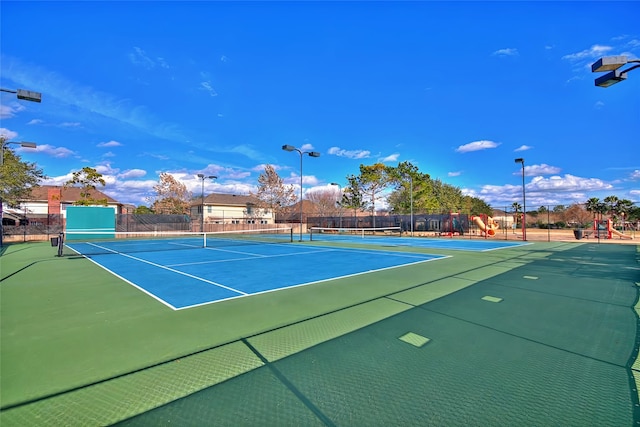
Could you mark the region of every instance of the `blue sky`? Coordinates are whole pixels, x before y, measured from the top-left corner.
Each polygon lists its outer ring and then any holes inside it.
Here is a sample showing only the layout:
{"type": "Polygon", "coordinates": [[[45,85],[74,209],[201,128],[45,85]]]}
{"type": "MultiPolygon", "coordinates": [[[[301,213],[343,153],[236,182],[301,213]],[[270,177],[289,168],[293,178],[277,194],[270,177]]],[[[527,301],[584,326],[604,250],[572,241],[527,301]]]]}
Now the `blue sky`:
{"type": "Polygon", "coordinates": [[[419,170],[499,207],[521,201],[522,169],[513,159],[524,157],[527,207],[583,202],[592,197],[616,196],[640,202],[640,70],[631,72],[627,80],[606,89],[594,86],[590,65],[600,56],[619,55],[640,58],[639,2],[54,2],[0,2],[0,87],[42,92],[42,104],[18,101],[13,94],[1,93],[0,130],[14,141],[34,141],[38,149],[18,149],[24,160],[37,163],[49,178],[45,184],[63,184],[73,172],[90,165],[102,173],[108,182],[103,191],[123,203],[148,204],[160,172],[170,172],[198,196],[202,187],[196,173],[219,176],[205,185],[205,192],[247,194],[254,189],[265,164],[273,165],[285,182],[299,186],[300,156],[280,149],[285,144],[322,153],[320,158],[303,157],[304,192],[325,188],[332,182],[346,184],[346,175],[358,173],[360,164],[412,162],[419,170]]]}

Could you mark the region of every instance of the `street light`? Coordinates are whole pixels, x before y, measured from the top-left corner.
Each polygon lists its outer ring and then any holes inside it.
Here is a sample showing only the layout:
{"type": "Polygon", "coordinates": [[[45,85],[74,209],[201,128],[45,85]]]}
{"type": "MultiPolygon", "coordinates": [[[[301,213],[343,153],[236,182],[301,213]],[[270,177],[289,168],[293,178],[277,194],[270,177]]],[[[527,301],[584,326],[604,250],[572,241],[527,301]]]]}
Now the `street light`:
{"type": "Polygon", "coordinates": [[[197,174],[197,175],[201,180],[202,185],[201,188],[201,209],[202,213],[201,220],[201,232],[205,233],[204,232],[204,183],[206,179],[216,179],[217,177],[218,176],[211,175],[207,176],[201,173],[197,174]]]}
{"type": "Polygon", "coordinates": [[[1,145],[0,152],[0,165],[2,165],[4,161],[4,150],[6,145],[13,144],[17,144],[25,148],[36,148],[37,144],[32,142],[28,142],[20,141],[22,142],[6,141],[1,141],[1,138],[0,141],[0,147],[1,145]]]}
{"type": "Polygon", "coordinates": [[[340,184],[339,183],[331,182],[330,185],[339,187],[340,201],[337,202],[338,206],[340,206],[339,215],[339,227],[342,228],[342,214],[343,212],[341,202],[342,204],[342,196],[343,198],[342,192],[342,188],[340,184]]]}
{"type": "Polygon", "coordinates": [[[13,93],[17,94],[17,98],[23,100],[40,103],[42,99],[42,94],[38,92],[31,91],[22,89],[12,90],[8,89],[0,88],[0,91],[3,92],[13,93]]]}
{"type": "Polygon", "coordinates": [[[302,242],[302,231],[303,217],[302,194],[303,175],[302,172],[302,163],[303,155],[306,154],[312,157],[320,157],[320,153],[313,151],[309,152],[303,151],[293,146],[289,145],[283,145],[282,149],[289,152],[296,151],[300,154],[300,215],[300,236],[299,241],[302,242]]]}
{"type": "Polygon", "coordinates": [[[525,171],[524,158],[516,158],[515,163],[522,163],[522,185],[523,207],[522,230],[523,234],[523,241],[526,241],[526,205],[525,182],[525,171]]]}
{"type": "Polygon", "coordinates": [[[411,236],[413,237],[414,233],[413,226],[414,228],[413,202],[413,178],[410,174],[406,176],[408,176],[410,180],[410,222],[411,222],[410,226],[411,236]]]}
{"type": "Polygon", "coordinates": [[[595,79],[595,85],[599,87],[609,87],[627,78],[627,73],[632,70],[640,67],[640,59],[630,60],[625,56],[610,56],[608,57],[602,57],[592,64],[592,72],[603,72],[608,71],[607,73],[595,79]],[[629,63],[639,63],[623,70],[619,69],[629,63]]]}
{"type": "MultiPolygon", "coordinates": [[[[0,88],[0,92],[4,92],[13,93],[17,94],[17,99],[41,103],[41,93],[37,92],[28,91],[23,89],[12,90],[8,89],[0,88]]],[[[2,199],[0,196],[0,248],[3,244],[2,213],[2,199]]],[[[0,166],[3,165],[4,155],[4,147],[10,143],[15,143],[13,142],[9,142],[1,141],[0,158],[0,166]]],[[[35,148],[37,144],[26,142],[17,143],[24,147],[35,148]]]]}

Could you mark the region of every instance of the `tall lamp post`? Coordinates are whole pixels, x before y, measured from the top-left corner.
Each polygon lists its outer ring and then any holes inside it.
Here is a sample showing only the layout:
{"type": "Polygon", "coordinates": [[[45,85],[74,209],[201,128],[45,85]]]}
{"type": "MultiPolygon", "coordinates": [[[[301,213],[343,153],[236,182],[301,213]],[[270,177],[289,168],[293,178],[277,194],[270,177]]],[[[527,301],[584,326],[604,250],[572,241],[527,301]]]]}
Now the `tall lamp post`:
{"type": "Polygon", "coordinates": [[[198,177],[201,181],[201,214],[202,212],[201,221],[201,232],[205,233],[204,232],[204,183],[206,179],[216,179],[217,177],[218,176],[211,175],[207,176],[201,173],[196,175],[198,176],[198,177]]]}
{"type": "Polygon", "coordinates": [[[31,142],[24,142],[4,141],[0,139],[0,165],[3,165],[4,161],[4,152],[5,146],[9,145],[10,144],[16,144],[22,146],[20,147],[29,148],[36,148],[38,144],[31,142]]]}
{"type": "Polygon", "coordinates": [[[300,234],[299,241],[302,242],[303,209],[302,202],[303,188],[302,190],[303,181],[302,164],[303,155],[306,154],[311,157],[320,157],[320,153],[314,151],[308,152],[302,150],[290,145],[283,145],[282,148],[285,151],[291,152],[294,151],[298,152],[300,156],[300,206],[299,210],[300,216],[300,234]]]}
{"type": "Polygon", "coordinates": [[[413,238],[414,232],[414,228],[413,201],[413,178],[410,174],[406,176],[408,176],[410,180],[410,223],[411,221],[410,228],[411,235],[413,238]]]}
{"type": "Polygon", "coordinates": [[[342,200],[342,188],[340,184],[338,183],[333,182],[329,184],[333,186],[338,186],[339,190],[340,197],[340,201],[337,202],[338,206],[340,206],[339,217],[339,227],[342,228],[342,204],[341,206],[342,200]]]}
{"type": "Polygon", "coordinates": [[[592,72],[608,72],[595,79],[594,84],[599,87],[609,87],[627,78],[628,72],[635,69],[640,68],[640,59],[630,59],[626,56],[610,56],[606,57],[602,57],[592,64],[592,72]],[[637,65],[630,66],[629,68],[621,70],[620,68],[631,63],[637,63],[637,65]]]}
{"type": "MultiPolygon", "coordinates": [[[[32,142],[23,142],[5,141],[0,137],[0,166],[4,166],[4,151],[6,146],[10,144],[17,144],[22,147],[29,148],[36,148],[37,144],[32,142]]],[[[2,223],[3,213],[3,204],[2,193],[0,193],[0,248],[3,244],[3,227],[2,223]]]]}
{"type": "Polygon", "coordinates": [[[527,241],[526,234],[526,205],[525,182],[525,171],[524,158],[516,158],[515,161],[517,163],[521,163],[522,167],[522,186],[523,208],[523,219],[522,223],[523,241],[527,241]]]}
{"type": "MultiPolygon", "coordinates": [[[[38,92],[35,92],[22,89],[13,90],[2,88],[0,88],[0,92],[5,92],[12,93],[16,94],[17,98],[23,100],[40,103],[42,98],[42,94],[38,92]]],[[[2,213],[2,198],[0,195],[0,248],[3,244],[2,213]]],[[[9,142],[1,141],[0,158],[0,166],[2,166],[4,161],[4,147],[9,144],[15,142],[9,142]]],[[[31,148],[35,148],[37,144],[26,142],[18,142],[21,146],[31,148]]]]}

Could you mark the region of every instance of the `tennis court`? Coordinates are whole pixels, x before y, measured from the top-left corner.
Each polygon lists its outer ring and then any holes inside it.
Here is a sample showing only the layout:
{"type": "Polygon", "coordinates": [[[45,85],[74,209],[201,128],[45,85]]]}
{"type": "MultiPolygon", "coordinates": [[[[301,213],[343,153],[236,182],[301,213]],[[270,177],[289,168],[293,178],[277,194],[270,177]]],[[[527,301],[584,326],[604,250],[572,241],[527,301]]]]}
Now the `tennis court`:
{"type": "Polygon", "coordinates": [[[640,270],[638,246],[589,242],[544,242],[485,250],[423,247],[419,244],[390,245],[387,239],[375,244],[313,242],[258,245],[231,245],[170,251],[162,250],[90,253],[83,257],[69,251],[59,258],[48,243],[13,244],[2,248],[0,260],[1,380],[1,426],[98,425],[345,426],[540,425],[607,426],[636,425],[640,422],[638,342],[638,287],[640,270]],[[192,286],[185,273],[241,287],[246,274],[252,284],[241,290],[252,295],[193,306],[184,310],[172,310],[131,283],[158,273],[156,282],[186,283],[180,291],[192,286]],[[356,272],[339,265],[358,265],[356,272]],[[233,266],[220,276],[223,265],[233,266]],[[315,276],[321,270],[331,276],[315,276]]]}
{"type": "Polygon", "coordinates": [[[65,246],[79,254],[88,256],[96,264],[134,286],[172,309],[183,309],[219,301],[300,286],[424,262],[442,258],[438,255],[306,246],[284,243],[282,236],[290,236],[290,229],[285,232],[273,235],[265,233],[222,233],[223,239],[212,233],[205,235],[186,233],[155,233],[149,238],[134,232],[134,238],[126,238],[121,234],[120,238],[100,239],[101,233],[82,233],[82,237],[90,238],[69,240],[65,246]],[[266,238],[271,239],[270,244],[264,244],[266,238]]]}
{"type": "Polygon", "coordinates": [[[336,242],[346,244],[371,245],[378,245],[390,247],[432,248],[450,250],[476,251],[481,252],[520,246],[527,242],[507,241],[494,239],[446,238],[410,237],[408,232],[401,233],[399,227],[390,227],[374,229],[354,229],[315,227],[311,229],[310,240],[316,242],[336,242]],[[368,230],[378,230],[373,232],[368,230]]]}

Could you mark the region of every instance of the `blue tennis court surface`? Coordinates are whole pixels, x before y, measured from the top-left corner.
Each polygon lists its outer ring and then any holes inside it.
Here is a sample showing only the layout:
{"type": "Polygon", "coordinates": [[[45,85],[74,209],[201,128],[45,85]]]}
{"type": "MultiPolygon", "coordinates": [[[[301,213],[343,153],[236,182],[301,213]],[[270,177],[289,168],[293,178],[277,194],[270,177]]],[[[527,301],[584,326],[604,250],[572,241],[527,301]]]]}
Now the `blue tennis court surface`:
{"type": "MultiPolygon", "coordinates": [[[[218,301],[298,286],[309,285],[318,282],[443,258],[439,255],[407,253],[384,251],[330,248],[288,243],[259,245],[245,244],[235,246],[181,250],[126,253],[105,253],[88,257],[94,262],[166,305],[174,309],[182,309],[218,301]]],[[[67,247],[83,254],[83,243],[67,243],[67,247]]]]}
{"type": "Polygon", "coordinates": [[[439,238],[409,237],[369,236],[363,236],[343,234],[322,233],[313,235],[313,242],[336,242],[369,245],[377,245],[391,247],[408,247],[431,248],[454,250],[477,251],[489,251],[519,246],[530,243],[524,242],[508,241],[492,239],[473,239],[449,238],[445,237],[439,238]]]}

